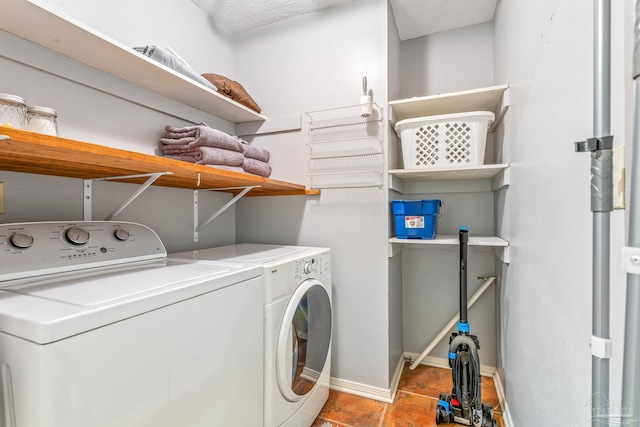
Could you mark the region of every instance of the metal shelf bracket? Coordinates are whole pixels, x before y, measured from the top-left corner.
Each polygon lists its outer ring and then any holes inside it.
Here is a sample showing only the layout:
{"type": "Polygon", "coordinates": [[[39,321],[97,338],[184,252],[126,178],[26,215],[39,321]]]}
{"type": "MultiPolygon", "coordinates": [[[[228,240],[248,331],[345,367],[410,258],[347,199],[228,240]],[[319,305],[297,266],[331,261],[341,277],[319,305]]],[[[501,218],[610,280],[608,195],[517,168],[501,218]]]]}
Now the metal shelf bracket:
{"type": "Polygon", "coordinates": [[[123,210],[150,186],[160,177],[164,175],[169,175],[173,172],[157,172],[159,173],[144,174],[110,177],[87,179],[84,180],[83,185],[83,219],[87,221],[92,221],[92,191],[93,181],[100,181],[119,180],[145,177],[149,177],[131,196],[110,214],[104,220],[111,220],[123,210]]]}
{"type": "Polygon", "coordinates": [[[241,198],[251,190],[261,186],[257,185],[256,186],[238,187],[216,188],[212,189],[194,190],[194,242],[197,242],[199,237],[199,231],[204,228],[227,209],[234,204],[241,198]],[[237,189],[242,189],[242,191],[235,196],[228,202],[200,225],[198,225],[199,219],[199,211],[198,207],[199,191],[219,191],[234,190],[237,189]]]}

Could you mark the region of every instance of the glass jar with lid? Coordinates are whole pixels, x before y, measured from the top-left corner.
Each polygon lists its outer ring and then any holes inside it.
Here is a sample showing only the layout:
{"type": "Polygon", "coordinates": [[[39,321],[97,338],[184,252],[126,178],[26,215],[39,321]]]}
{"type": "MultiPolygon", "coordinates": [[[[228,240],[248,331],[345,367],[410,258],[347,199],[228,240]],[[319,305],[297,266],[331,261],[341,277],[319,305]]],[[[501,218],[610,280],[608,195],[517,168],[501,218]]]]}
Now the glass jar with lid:
{"type": "Polygon", "coordinates": [[[26,115],[27,107],[24,99],[16,95],[0,93],[0,126],[5,125],[20,129],[26,129],[26,115]]]}
{"type": "Polygon", "coordinates": [[[42,106],[29,106],[27,109],[27,130],[40,133],[54,136],[58,136],[57,121],[57,112],[51,108],[42,106]]]}

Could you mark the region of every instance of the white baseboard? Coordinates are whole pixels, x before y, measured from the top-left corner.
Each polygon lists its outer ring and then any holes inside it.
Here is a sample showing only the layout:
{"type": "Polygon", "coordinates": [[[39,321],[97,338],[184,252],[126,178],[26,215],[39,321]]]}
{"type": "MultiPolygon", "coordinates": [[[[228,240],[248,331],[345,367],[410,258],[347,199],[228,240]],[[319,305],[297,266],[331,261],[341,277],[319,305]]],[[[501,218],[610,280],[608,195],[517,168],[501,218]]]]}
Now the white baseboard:
{"type": "Polygon", "coordinates": [[[497,372],[493,377],[496,390],[499,399],[504,427],[514,427],[506,400],[506,396],[504,392],[504,388],[502,384],[501,380],[497,372]]]}
{"type": "Polygon", "coordinates": [[[404,358],[400,358],[389,389],[387,389],[371,386],[355,382],[332,377],[330,380],[330,389],[347,393],[387,403],[393,403],[405,362],[404,358]]]}

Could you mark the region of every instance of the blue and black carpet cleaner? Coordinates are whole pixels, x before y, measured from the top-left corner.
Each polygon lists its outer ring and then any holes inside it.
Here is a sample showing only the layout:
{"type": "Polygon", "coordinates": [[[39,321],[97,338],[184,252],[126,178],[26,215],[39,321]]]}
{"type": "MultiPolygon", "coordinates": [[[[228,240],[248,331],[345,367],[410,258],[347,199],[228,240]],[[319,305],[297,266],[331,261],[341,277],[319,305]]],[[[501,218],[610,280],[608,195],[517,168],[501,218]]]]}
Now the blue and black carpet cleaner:
{"type": "Polygon", "coordinates": [[[460,255],[460,319],[458,323],[458,333],[453,332],[450,338],[448,358],[452,373],[452,379],[453,385],[451,394],[441,393],[436,410],[436,424],[452,422],[475,427],[496,427],[492,405],[482,403],[481,390],[480,362],[478,352],[480,348],[479,341],[475,335],[471,335],[467,314],[467,255],[468,231],[466,227],[462,227],[459,231],[460,255]]]}

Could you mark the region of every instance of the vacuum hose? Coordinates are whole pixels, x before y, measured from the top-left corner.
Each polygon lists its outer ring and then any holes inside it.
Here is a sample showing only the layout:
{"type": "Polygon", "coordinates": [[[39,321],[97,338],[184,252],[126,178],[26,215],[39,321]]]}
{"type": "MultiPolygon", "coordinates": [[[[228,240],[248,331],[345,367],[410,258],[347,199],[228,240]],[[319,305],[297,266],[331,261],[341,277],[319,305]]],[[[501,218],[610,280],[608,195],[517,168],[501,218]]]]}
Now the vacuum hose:
{"type": "Polygon", "coordinates": [[[468,403],[468,407],[474,407],[479,410],[482,410],[481,391],[481,387],[479,379],[479,358],[475,341],[470,336],[462,335],[457,335],[451,340],[449,352],[453,353],[457,353],[452,370],[454,389],[454,394],[463,404],[468,403]],[[465,351],[458,351],[459,346],[464,346],[465,351]],[[467,402],[464,402],[466,397],[467,402]]]}

